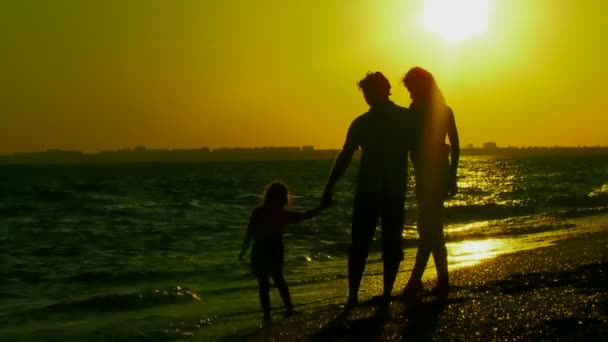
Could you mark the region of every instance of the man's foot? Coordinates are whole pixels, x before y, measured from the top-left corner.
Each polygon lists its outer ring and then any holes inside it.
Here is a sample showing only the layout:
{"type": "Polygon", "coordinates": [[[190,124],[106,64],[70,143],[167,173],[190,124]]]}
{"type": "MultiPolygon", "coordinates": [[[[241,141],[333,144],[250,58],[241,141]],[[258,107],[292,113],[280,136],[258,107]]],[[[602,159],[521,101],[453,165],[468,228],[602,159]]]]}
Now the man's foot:
{"type": "Polygon", "coordinates": [[[380,295],[374,296],[368,301],[373,305],[389,305],[391,300],[391,296],[389,295],[384,294],[380,295]]]}
{"type": "Polygon", "coordinates": [[[391,314],[390,301],[386,301],[386,302],[380,305],[376,308],[375,309],[375,315],[382,320],[386,321],[390,319],[391,318],[391,314]]]}
{"type": "Polygon", "coordinates": [[[449,285],[447,284],[442,284],[440,283],[430,291],[432,296],[436,296],[438,301],[441,302],[445,302],[448,300],[449,294],[449,285]]]}
{"type": "Polygon", "coordinates": [[[422,282],[420,281],[410,281],[412,282],[408,282],[408,283],[404,289],[402,295],[407,298],[411,298],[419,296],[422,292],[424,288],[422,282]]]}
{"type": "Polygon", "coordinates": [[[348,313],[358,305],[358,298],[349,296],[348,300],[347,301],[344,306],[344,313],[348,313]]]}

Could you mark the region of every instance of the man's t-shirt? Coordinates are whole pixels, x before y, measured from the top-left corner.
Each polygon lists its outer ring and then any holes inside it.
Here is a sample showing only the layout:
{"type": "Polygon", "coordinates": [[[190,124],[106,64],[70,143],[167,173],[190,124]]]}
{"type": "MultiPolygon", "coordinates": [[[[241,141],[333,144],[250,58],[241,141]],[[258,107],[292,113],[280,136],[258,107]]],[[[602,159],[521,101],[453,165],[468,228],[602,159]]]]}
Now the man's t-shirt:
{"type": "Polygon", "coordinates": [[[417,126],[412,115],[408,109],[389,102],[384,106],[372,109],[354,120],[349,129],[343,149],[349,151],[354,151],[361,147],[361,158],[357,181],[356,191],[357,195],[376,195],[405,196],[407,180],[408,152],[411,148],[416,137],[415,130],[417,126]]]}

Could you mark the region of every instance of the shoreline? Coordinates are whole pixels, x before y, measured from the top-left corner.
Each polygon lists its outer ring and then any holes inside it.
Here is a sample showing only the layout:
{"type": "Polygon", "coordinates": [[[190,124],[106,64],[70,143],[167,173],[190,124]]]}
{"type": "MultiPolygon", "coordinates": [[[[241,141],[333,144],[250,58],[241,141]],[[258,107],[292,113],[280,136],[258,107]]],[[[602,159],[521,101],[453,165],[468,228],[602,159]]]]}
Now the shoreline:
{"type": "MultiPolygon", "coordinates": [[[[499,256],[476,265],[450,271],[452,290],[447,304],[442,308],[429,297],[416,306],[406,305],[396,298],[391,302],[389,318],[379,308],[364,302],[349,314],[346,321],[339,318],[342,308],[335,306],[303,312],[292,318],[277,321],[265,328],[240,331],[221,339],[227,341],[335,341],[368,340],[373,341],[420,340],[468,340],[523,339],[608,340],[608,259],[608,229],[564,238],[550,246],[516,252],[499,256]]],[[[397,291],[403,288],[403,279],[394,286],[397,291]]],[[[426,280],[425,288],[430,288],[433,280],[426,280]]]]}

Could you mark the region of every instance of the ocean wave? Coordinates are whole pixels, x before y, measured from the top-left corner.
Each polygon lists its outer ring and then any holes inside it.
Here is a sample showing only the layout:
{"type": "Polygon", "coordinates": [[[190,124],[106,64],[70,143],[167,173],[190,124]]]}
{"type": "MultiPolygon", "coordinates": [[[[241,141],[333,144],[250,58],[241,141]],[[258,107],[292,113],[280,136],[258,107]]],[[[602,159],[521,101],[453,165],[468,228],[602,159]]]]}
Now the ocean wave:
{"type": "MultiPolygon", "coordinates": [[[[297,261],[303,263],[318,262],[331,261],[336,257],[346,257],[348,254],[350,242],[335,242],[337,243],[326,244],[310,249],[309,253],[300,257],[297,261]]],[[[378,239],[373,241],[369,249],[370,253],[382,252],[382,247],[381,234],[379,234],[378,239]]],[[[404,237],[402,240],[402,248],[411,248],[417,246],[417,238],[404,237]]]]}
{"type": "Polygon", "coordinates": [[[177,285],[164,288],[124,294],[111,294],[99,296],[94,296],[83,300],[64,302],[53,304],[42,309],[48,311],[72,312],[75,311],[125,311],[136,310],[158,306],[178,304],[187,304],[197,302],[201,300],[200,295],[194,290],[177,285]]]}
{"type": "Polygon", "coordinates": [[[445,235],[445,240],[449,242],[469,240],[475,240],[500,237],[509,237],[553,231],[569,229],[576,227],[576,225],[569,223],[551,223],[549,222],[542,224],[530,222],[522,222],[518,224],[503,222],[494,222],[492,226],[488,226],[485,230],[474,230],[466,232],[455,232],[457,233],[447,232],[445,235]]]}
{"type": "Polygon", "coordinates": [[[122,273],[98,271],[100,272],[83,272],[77,275],[72,276],[66,279],[67,281],[74,282],[79,282],[112,283],[118,283],[122,284],[133,283],[140,283],[152,281],[172,279],[182,279],[190,277],[198,277],[208,273],[202,270],[185,270],[181,271],[138,271],[122,273]]]}
{"type": "Polygon", "coordinates": [[[604,184],[600,187],[595,189],[590,193],[587,195],[590,197],[601,197],[603,196],[608,197],[608,184],[604,184]]]}
{"type": "Polygon", "coordinates": [[[505,237],[531,234],[570,229],[575,228],[576,225],[567,219],[598,215],[608,213],[608,206],[591,208],[576,208],[561,210],[554,210],[550,212],[544,212],[536,214],[510,217],[502,219],[496,219],[460,224],[451,224],[446,226],[445,231],[447,241],[459,241],[469,239],[482,239],[492,237],[505,237]]]}
{"type": "Polygon", "coordinates": [[[0,215],[11,217],[20,217],[25,215],[29,215],[38,210],[39,209],[32,205],[22,204],[6,204],[2,203],[0,206],[0,215]]]}
{"type": "Polygon", "coordinates": [[[601,192],[594,193],[594,196],[588,195],[575,196],[561,195],[551,196],[544,201],[550,206],[561,207],[596,207],[608,205],[608,195],[601,192]]]}
{"type": "Polygon", "coordinates": [[[117,216],[121,216],[142,217],[146,216],[146,211],[144,206],[138,204],[132,203],[127,204],[121,203],[119,204],[115,204],[105,205],[98,208],[100,209],[90,208],[88,209],[94,212],[100,212],[117,216]]]}
{"type": "Polygon", "coordinates": [[[28,298],[22,295],[10,293],[6,293],[0,292],[0,298],[7,299],[19,299],[28,298]]]}
{"type": "Polygon", "coordinates": [[[72,191],[59,189],[41,189],[37,191],[36,190],[35,194],[38,199],[48,201],[64,201],[74,199],[74,194],[72,191]]]}
{"type": "Polygon", "coordinates": [[[103,204],[109,205],[118,203],[121,199],[121,197],[119,196],[97,192],[91,192],[93,193],[88,193],[80,195],[81,199],[85,201],[103,204]]]}
{"type": "Polygon", "coordinates": [[[15,271],[10,271],[0,272],[0,274],[4,279],[12,278],[16,278],[20,280],[25,283],[34,284],[40,283],[46,280],[45,276],[41,272],[22,270],[17,270],[15,271]]]}
{"type": "Polygon", "coordinates": [[[483,219],[496,219],[527,215],[533,214],[537,210],[532,206],[519,205],[521,206],[502,205],[495,203],[488,203],[486,204],[474,204],[449,206],[443,209],[445,221],[448,222],[452,222],[473,221],[483,219]]]}
{"type": "Polygon", "coordinates": [[[199,200],[187,200],[189,201],[174,202],[169,204],[169,207],[177,209],[204,209],[206,205],[202,204],[199,200]]]}
{"type": "Polygon", "coordinates": [[[557,216],[563,218],[575,218],[603,214],[608,213],[608,206],[601,206],[603,207],[587,208],[583,208],[566,210],[556,213],[557,216]]]}

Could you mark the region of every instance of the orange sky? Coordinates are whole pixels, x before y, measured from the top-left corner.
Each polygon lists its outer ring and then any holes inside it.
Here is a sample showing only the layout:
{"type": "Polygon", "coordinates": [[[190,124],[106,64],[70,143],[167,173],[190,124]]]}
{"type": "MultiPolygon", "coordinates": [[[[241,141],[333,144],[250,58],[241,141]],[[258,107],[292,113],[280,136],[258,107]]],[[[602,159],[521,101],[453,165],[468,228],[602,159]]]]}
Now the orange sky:
{"type": "Polygon", "coordinates": [[[351,120],[368,109],[355,83],[368,71],[381,70],[393,84],[392,98],[399,104],[409,105],[409,97],[398,81],[411,66],[420,65],[433,72],[455,114],[463,145],[494,141],[502,145],[608,145],[608,114],[604,104],[608,71],[608,30],[604,23],[608,10],[606,1],[544,0],[490,0],[486,28],[480,35],[455,43],[447,42],[422,23],[422,13],[429,0],[409,1],[386,0],[380,1],[312,0],[301,2],[236,0],[231,2],[138,0],[128,1],[31,1],[9,0],[0,3],[0,38],[3,45],[0,57],[0,154],[56,148],[90,151],[146,146],[150,148],[196,148],[200,147],[314,145],[318,148],[339,148],[351,120]]]}

